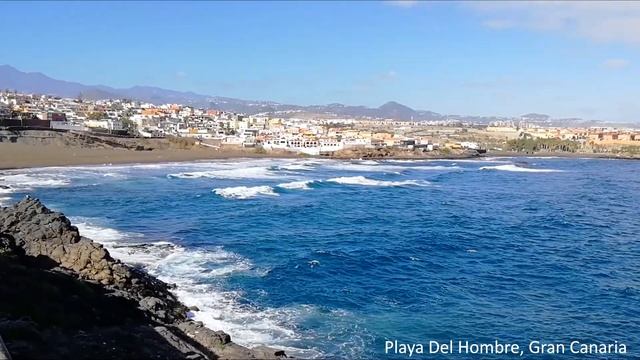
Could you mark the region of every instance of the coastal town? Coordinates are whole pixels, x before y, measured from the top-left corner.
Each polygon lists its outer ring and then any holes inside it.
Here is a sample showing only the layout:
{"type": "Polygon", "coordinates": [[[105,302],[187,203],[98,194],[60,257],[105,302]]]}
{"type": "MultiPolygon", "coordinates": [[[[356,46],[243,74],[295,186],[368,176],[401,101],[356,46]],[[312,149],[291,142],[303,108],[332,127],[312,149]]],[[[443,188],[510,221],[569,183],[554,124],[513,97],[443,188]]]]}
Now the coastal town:
{"type": "Polygon", "coordinates": [[[465,122],[456,119],[432,121],[404,121],[392,118],[342,117],[332,114],[291,113],[287,114],[260,113],[248,114],[201,108],[179,104],[156,104],[124,99],[93,100],[21,93],[5,90],[0,93],[0,127],[7,129],[49,129],[54,131],[92,134],[115,137],[154,138],[189,138],[206,148],[252,148],[262,152],[284,151],[309,155],[339,156],[343,154],[373,154],[379,156],[394,156],[399,152],[418,156],[433,153],[441,154],[500,152],[504,151],[532,153],[552,152],[608,154],[632,156],[640,155],[640,129],[596,126],[584,127],[558,127],[541,124],[536,114],[486,123],[465,122]]]}

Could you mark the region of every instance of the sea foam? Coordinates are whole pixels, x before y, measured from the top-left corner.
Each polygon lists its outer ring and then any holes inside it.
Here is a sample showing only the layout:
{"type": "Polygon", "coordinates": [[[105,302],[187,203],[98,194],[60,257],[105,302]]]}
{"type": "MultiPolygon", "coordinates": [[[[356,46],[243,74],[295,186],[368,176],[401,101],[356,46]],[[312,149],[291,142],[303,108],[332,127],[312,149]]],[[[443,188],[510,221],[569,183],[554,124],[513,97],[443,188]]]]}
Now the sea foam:
{"type": "Polygon", "coordinates": [[[310,189],[309,185],[315,181],[313,180],[305,180],[301,181],[296,181],[285,183],[278,184],[277,187],[285,189],[295,190],[294,189],[308,190],[310,189]]]}
{"type": "Polygon", "coordinates": [[[201,321],[210,328],[216,330],[223,330],[230,334],[236,343],[250,347],[260,345],[277,346],[298,357],[311,358],[320,355],[317,351],[286,346],[290,341],[294,341],[300,337],[288,323],[294,323],[308,312],[313,311],[305,306],[298,306],[283,308],[258,308],[246,305],[240,292],[225,290],[220,283],[225,277],[238,273],[243,273],[249,276],[262,276],[267,272],[263,269],[258,269],[246,258],[217,246],[205,249],[188,249],[168,241],[145,242],[142,234],[125,232],[100,225],[99,219],[76,217],[71,217],[72,221],[78,228],[82,236],[88,237],[104,245],[112,256],[130,265],[141,267],[164,282],[178,284],[177,288],[172,291],[188,306],[196,306],[201,310],[192,313],[194,320],[201,321]]]}
{"type": "Polygon", "coordinates": [[[170,178],[179,178],[183,179],[198,178],[236,179],[254,179],[269,178],[274,176],[267,167],[248,167],[246,168],[222,169],[203,171],[187,172],[177,173],[166,175],[170,178]]]}
{"type": "Polygon", "coordinates": [[[528,168],[518,166],[514,164],[506,164],[504,165],[488,166],[484,166],[479,169],[482,170],[496,170],[500,171],[519,172],[542,173],[558,172],[562,172],[562,170],[552,169],[528,168]]]}
{"type": "Polygon", "coordinates": [[[48,174],[8,174],[0,177],[1,183],[17,189],[29,189],[33,187],[62,187],[70,184],[70,180],[65,177],[48,174]]]}
{"type": "Polygon", "coordinates": [[[221,188],[217,188],[212,191],[218,195],[226,198],[235,199],[246,199],[255,197],[260,196],[278,196],[278,194],[274,192],[274,189],[270,186],[262,185],[264,186],[255,186],[251,187],[243,186],[221,188]]]}
{"type": "Polygon", "coordinates": [[[428,186],[429,184],[427,181],[419,180],[389,181],[370,179],[363,176],[353,176],[349,177],[338,177],[329,179],[326,181],[341,184],[352,185],[375,186],[383,187],[398,186],[428,186]]]}
{"type": "Polygon", "coordinates": [[[344,171],[363,172],[379,172],[398,173],[401,171],[406,169],[405,167],[393,165],[383,165],[377,162],[372,161],[368,162],[358,162],[360,163],[341,162],[337,163],[326,166],[331,169],[344,171]]]}

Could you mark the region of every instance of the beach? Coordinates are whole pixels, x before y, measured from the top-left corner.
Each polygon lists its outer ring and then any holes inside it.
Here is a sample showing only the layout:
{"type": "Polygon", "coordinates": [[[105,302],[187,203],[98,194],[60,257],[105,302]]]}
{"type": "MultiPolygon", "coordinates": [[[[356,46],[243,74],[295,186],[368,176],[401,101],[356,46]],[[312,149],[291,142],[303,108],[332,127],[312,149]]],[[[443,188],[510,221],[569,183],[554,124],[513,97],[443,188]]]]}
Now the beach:
{"type": "MultiPolygon", "coordinates": [[[[13,142],[0,141],[0,170],[40,167],[119,164],[178,162],[238,158],[319,158],[311,155],[282,150],[265,151],[256,147],[223,146],[215,147],[199,144],[191,139],[172,138],[160,139],[125,138],[92,136],[88,138],[79,137],[75,134],[42,132],[32,132],[24,133],[13,142]]],[[[478,154],[471,152],[441,153],[437,151],[420,153],[405,150],[375,149],[356,148],[343,150],[321,158],[332,158],[346,160],[368,159],[377,160],[389,159],[404,160],[424,160],[461,159],[495,157],[525,157],[529,156],[544,157],[636,159],[639,159],[621,154],[574,152],[539,152],[532,154],[503,151],[490,151],[484,154],[478,154]]]]}
{"type": "Polygon", "coordinates": [[[113,164],[174,162],[215,159],[238,158],[295,158],[300,156],[294,153],[276,152],[266,154],[257,152],[253,149],[231,149],[217,150],[205,147],[193,149],[157,149],[145,151],[117,148],[92,148],[70,147],[55,145],[37,145],[14,143],[0,143],[0,169],[9,169],[56,166],[90,165],[113,164]]]}

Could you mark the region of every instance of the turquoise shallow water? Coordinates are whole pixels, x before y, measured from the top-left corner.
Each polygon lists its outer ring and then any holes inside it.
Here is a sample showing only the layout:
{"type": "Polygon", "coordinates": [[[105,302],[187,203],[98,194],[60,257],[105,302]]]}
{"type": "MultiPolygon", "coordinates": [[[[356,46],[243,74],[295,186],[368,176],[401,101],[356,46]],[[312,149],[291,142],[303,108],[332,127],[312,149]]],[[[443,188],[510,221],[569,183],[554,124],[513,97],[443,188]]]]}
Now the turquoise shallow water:
{"type": "MultiPolygon", "coordinates": [[[[238,160],[169,164],[51,168],[3,172],[0,183],[12,187],[0,195],[5,204],[28,194],[40,197],[45,204],[70,216],[83,234],[105,244],[115,256],[142,267],[166,281],[178,283],[178,294],[184,302],[202,309],[193,316],[214,328],[225,329],[239,344],[280,346],[301,357],[364,358],[395,358],[404,356],[383,353],[386,339],[410,343],[456,340],[516,342],[525,348],[530,340],[567,343],[571,341],[625,343],[630,354],[622,357],[597,355],[590,358],[638,358],[640,341],[640,162],[619,160],[502,158],[479,161],[408,161],[238,160]]],[[[454,354],[439,358],[494,358],[489,356],[461,356],[454,354]]],[[[522,358],[558,358],[525,354],[522,358]]],[[[566,354],[562,358],[586,358],[581,355],[566,354]]]]}

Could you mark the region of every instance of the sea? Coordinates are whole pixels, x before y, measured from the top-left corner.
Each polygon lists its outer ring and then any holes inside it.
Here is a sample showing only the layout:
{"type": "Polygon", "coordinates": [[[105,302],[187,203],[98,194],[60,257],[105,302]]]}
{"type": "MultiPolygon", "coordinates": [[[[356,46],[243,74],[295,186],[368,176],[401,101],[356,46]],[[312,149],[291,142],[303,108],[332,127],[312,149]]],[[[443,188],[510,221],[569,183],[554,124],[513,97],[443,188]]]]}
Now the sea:
{"type": "Polygon", "coordinates": [[[233,159],[177,163],[55,167],[0,171],[0,201],[6,206],[28,195],[40,198],[45,205],[68,216],[81,234],[103,244],[113,256],[178,286],[174,291],[186,305],[199,308],[188,315],[210,327],[228,332],[236,343],[248,346],[266,345],[280,348],[299,358],[361,359],[409,358],[408,354],[387,347],[389,341],[405,344],[423,344],[425,353],[430,342],[515,343],[525,350],[524,355],[412,355],[412,358],[461,359],[510,358],[555,359],[559,357],[526,352],[530,341],[567,344],[571,342],[626,345],[627,354],[588,355],[567,353],[560,358],[626,359],[640,358],[640,161],[598,159],[521,157],[438,160],[233,159]]]}

